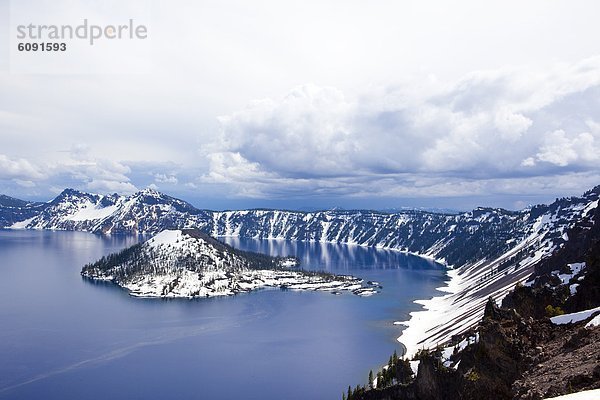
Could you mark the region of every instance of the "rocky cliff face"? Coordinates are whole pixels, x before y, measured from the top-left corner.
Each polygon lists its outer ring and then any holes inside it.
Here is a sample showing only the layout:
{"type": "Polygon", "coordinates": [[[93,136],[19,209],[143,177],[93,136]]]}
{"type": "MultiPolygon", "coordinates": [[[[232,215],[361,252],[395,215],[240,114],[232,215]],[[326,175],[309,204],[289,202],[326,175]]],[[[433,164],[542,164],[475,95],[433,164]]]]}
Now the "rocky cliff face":
{"type": "Polygon", "coordinates": [[[359,390],[350,397],[357,399],[540,399],[585,390],[600,388],[600,315],[600,310],[594,311],[600,304],[600,212],[596,208],[566,232],[570,240],[548,257],[542,259],[533,266],[533,275],[507,295],[500,309],[491,297],[485,304],[483,316],[476,328],[456,336],[442,346],[416,355],[420,359],[417,375],[408,382],[392,381],[388,387],[370,390],[359,390]],[[558,317],[577,322],[561,324],[559,319],[548,317],[566,312],[577,312],[585,309],[593,309],[582,316],[558,317]]]}
{"type": "Polygon", "coordinates": [[[358,388],[348,397],[352,400],[362,399],[379,400],[408,399],[422,400],[453,399],[470,400],[493,399],[521,399],[536,400],[580,391],[600,388],[600,326],[585,326],[591,318],[573,325],[555,325],[547,319],[537,320],[522,317],[512,309],[501,309],[490,299],[486,306],[485,315],[477,329],[477,341],[452,354],[454,367],[450,367],[445,358],[445,352],[442,348],[422,352],[418,355],[419,363],[417,374],[406,383],[395,383],[383,388],[375,389],[358,388]]]}

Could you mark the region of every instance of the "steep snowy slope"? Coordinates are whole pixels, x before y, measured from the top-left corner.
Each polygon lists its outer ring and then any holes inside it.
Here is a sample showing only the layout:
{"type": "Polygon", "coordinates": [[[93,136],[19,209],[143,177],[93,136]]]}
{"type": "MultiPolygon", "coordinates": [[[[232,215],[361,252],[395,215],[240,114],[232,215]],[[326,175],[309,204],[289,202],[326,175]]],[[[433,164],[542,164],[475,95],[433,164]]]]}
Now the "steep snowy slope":
{"type": "Polygon", "coordinates": [[[453,335],[461,333],[478,322],[483,315],[485,304],[490,296],[500,302],[516,284],[525,282],[540,261],[548,257],[564,245],[568,239],[567,230],[577,224],[592,223],[592,217],[598,206],[600,187],[597,187],[580,198],[560,199],[548,206],[537,206],[520,213],[525,229],[523,233],[508,240],[510,247],[499,255],[482,255],[480,259],[468,262],[450,271],[448,285],[440,289],[450,294],[419,302],[425,307],[425,311],[413,312],[410,320],[405,323],[408,327],[398,339],[407,347],[407,353],[413,355],[420,347],[431,348],[450,339],[453,335]]]}

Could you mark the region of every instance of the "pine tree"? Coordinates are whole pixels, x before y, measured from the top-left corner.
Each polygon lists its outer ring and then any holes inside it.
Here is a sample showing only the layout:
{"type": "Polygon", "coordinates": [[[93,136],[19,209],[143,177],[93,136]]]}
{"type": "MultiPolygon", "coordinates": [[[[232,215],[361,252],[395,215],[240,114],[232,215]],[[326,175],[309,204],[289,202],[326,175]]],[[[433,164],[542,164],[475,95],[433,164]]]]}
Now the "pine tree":
{"type": "Polygon", "coordinates": [[[352,398],[352,390],[350,385],[349,384],[348,389],[347,400],[351,400],[352,398]]]}
{"type": "Polygon", "coordinates": [[[398,356],[396,350],[394,350],[393,357],[393,361],[394,365],[397,365],[398,361],[398,356]]]}
{"type": "Polygon", "coordinates": [[[370,370],[368,380],[369,378],[369,387],[372,388],[373,388],[373,372],[374,371],[370,370]]]}

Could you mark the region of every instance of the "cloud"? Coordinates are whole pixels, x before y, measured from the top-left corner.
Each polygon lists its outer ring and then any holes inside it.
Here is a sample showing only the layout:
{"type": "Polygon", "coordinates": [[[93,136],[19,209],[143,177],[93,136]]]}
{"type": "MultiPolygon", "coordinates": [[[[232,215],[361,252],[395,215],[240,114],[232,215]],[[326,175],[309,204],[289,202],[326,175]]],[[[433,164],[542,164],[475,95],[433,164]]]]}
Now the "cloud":
{"type": "Polygon", "coordinates": [[[498,130],[502,138],[516,143],[529,128],[533,122],[532,120],[519,113],[515,113],[507,108],[502,108],[496,112],[494,123],[495,126],[498,130]]]}
{"type": "Polygon", "coordinates": [[[230,185],[238,195],[245,192],[266,197],[305,191],[319,193],[372,196],[439,195],[463,195],[512,190],[523,185],[523,179],[552,185],[550,177],[571,176],[584,172],[593,175],[600,167],[600,113],[600,56],[571,65],[558,65],[544,71],[511,69],[472,73],[450,87],[435,87],[435,80],[421,93],[413,87],[389,87],[355,96],[348,96],[336,88],[307,85],[296,88],[278,100],[265,99],[252,102],[243,109],[220,118],[220,137],[204,149],[210,166],[200,181],[230,185]],[[506,182],[515,181],[514,187],[506,182]]]}
{"type": "Polygon", "coordinates": [[[344,171],[349,165],[355,149],[355,137],[348,129],[348,119],[352,114],[353,104],[346,102],[341,92],[333,88],[307,85],[292,90],[281,101],[265,100],[253,102],[245,109],[232,115],[220,118],[223,129],[221,153],[230,153],[221,160],[211,159],[212,164],[217,166],[228,158],[230,162],[237,157],[238,161],[242,158],[254,169],[257,161],[266,169],[293,175],[297,172],[321,174],[336,174],[344,171]]]}
{"type": "Polygon", "coordinates": [[[21,158],[17,159],[13,159],[0,153],[0,179],[14,179],[37,180],[45,177],[40,168],[39,168],[29,161],[21,158]]]}
{"type": "Polygon", "coordinates": [[[129,182],[119,181],[114,181],[98,179],[94,179],[88,183],[85,188],[91,191],[105,193],[109,193],[130,194],[135,192],[139,190],[133,185],[129,182]]]}
{"type": "Polygon", "coordinates": [[[9,181],[22,188],[29,188],[40,187],[50,191],[54,188],[67,186],[90,191],[131,193],[138,190],[127,175],[131,172],[131,168],[124,163],[108,159],[95,158],[89,155],[89,147],[82,145],[76,145],[66,153],[68,157],[52,162],[36,162],[24,159],[11,159],[4,155],[0,155],[0,181],[9,181]]]}
{"type": "Polygon", "coordinates": [[[36,184],[34,182],[27,180],[14,179],[13,181],[18,185],[25,188],[31,188],[36,186],[36,184]]]}
{"type": "Polygon", "coordinates": [[[536,155],[537,161],[547,162],[561,167],[565,167],[576,162],[580,161],[584,163],[589,163],[596,166],[600,156],[600,146],[596,146],[594,134],[586,132],[568,136],[563,130],[558,130],[548,134],[544,139],[544,144],[536,155]]]}
{"type": "Polygon", "coordinates": [[[160,183],[176,184],[179,182],[178,181],[177,177],[173,175],[169,175],[161,173],[157,173],[153,175],[154,177],[155,182],[160,183]]]}

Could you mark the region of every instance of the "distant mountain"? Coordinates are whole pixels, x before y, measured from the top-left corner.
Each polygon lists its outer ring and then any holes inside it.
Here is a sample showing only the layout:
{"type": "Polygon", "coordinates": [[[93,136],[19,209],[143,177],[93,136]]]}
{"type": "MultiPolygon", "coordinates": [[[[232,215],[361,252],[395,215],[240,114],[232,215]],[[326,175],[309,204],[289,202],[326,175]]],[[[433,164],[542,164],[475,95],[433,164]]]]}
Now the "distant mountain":
{"type": "Polygon", "coordinates": [[[144,243],[135,245],[116,254],[112,254],[84,267],[81,272],[82,276],[94,280],[110,281],[128,290],[131,295],[141,297],[209,297],[230,295],[266,287],[284,288],[291,290],[317,290],[333,292],[349,291],[362,296],[370,295],[376,292],[373,287],[363,286],[360,279],[349,276],[342,276],[289,269],[298,266],[298,260],[293,257],[271,257],[266,255],[237,250],[195,229],[186,230],[164,230],[144,243]]]}
{"type": "Polygon", "coordinates": [[[335,210],[312,212],[268,210],[216,211],[200,210],[185,202],[149,189],[129,196],[91,194],[67,189],[49,203],[14,208],[0,205],[0,214],[5,221],[19,221],[11,223],[4,222],[2,228],[74,230],[106,234],[115,233],[154,234],[165,229],[197,228],[214,236],[235,236],[260,239],[281,239],[353,244],[396,249],[433,257],[448,264],[458,266],[484,258],[489,259],[503,254],[533,233],[546,245],[547,250],[564,242],[563,232],[582,216],[584,209],[597,200],[600,189],[596,188],[581,197],[561,199],[550,205],[539,205],[517,212],[494,208],[478,208],[473,211],[456,215],[438,214],[417,210],[408,210],[392,213],[364,210],[335,210]]]}
{"type": "Polygon", "coordinates": [[[440,312],[435,319],[422,319],[419,329],[410,327],[404,331],[402,339],[411,351],[423,345],[428,346],[463,331],[480,319],[488,296],[501,300],[517,282],[525,281],[539,261],[562,247],[569,239],[567,231],[579,222],[585,221],[598,206],[600,185],[581,196],[558,199],[550,205],[538,205],[519,211],[480,207],[472,211],[455,215],[434,213],[418,210],[408,210],[391,213],[367,210],[335,210],[311,212],[268,210],[210,211],[197,209],[187,203],[152,190],[145,190],[130,196],[86,194],[68,188],[50,203],[15,208],[0,206],[0,214],[6,228],[78,230],[96,233],[132,233],[155,234],[166,229],[196,228],[214,237],[231,236],[261,239],[278,239],[349,244],[394,249],[433,258],[454,268],[449,273],[452,282],[446,290],[451,294],[426,305],[443,310],[451,306],[453,312],[440,312]],[[419,335],[425,330],[429,332],[425,338],[419,335]]]}
{"type": "Polygon", "coordinates": [[[413,210],[439,214],[450,214],[455,215],[463,213],[464,211],[448,208],[424,207],[412,207],[404,206],[402,207],[398,207],[381,209],[381,211],[389,213],[394,213],[406,211],[413,211],[413,210]]]}
{"type": "Polygon", "coordinates": [[[45,208],[45,203],[29,202],[4,195],[0,195],[0,228],[10,226],[17,222],[25,220],[39,214],[43,208],[45,208]]]}
{"type": "MultiPolygon", "coordinates": [[[[90,194],[71,189],[66,189],[54,199],[43,206],[37,208],[37,212],[31,217],[14,224],[3,227],[30,229],[72,230],[106,234],[116,233],[145,234],[156,233],[167,228],[185,228],[205,225],[210,219],[210,213],[199,210],[188,203],[149,189],[134,194],[130,196],[90,194]]],[[[11,210],[1,207],[0,215],[9,214],[11,210]]]]}

